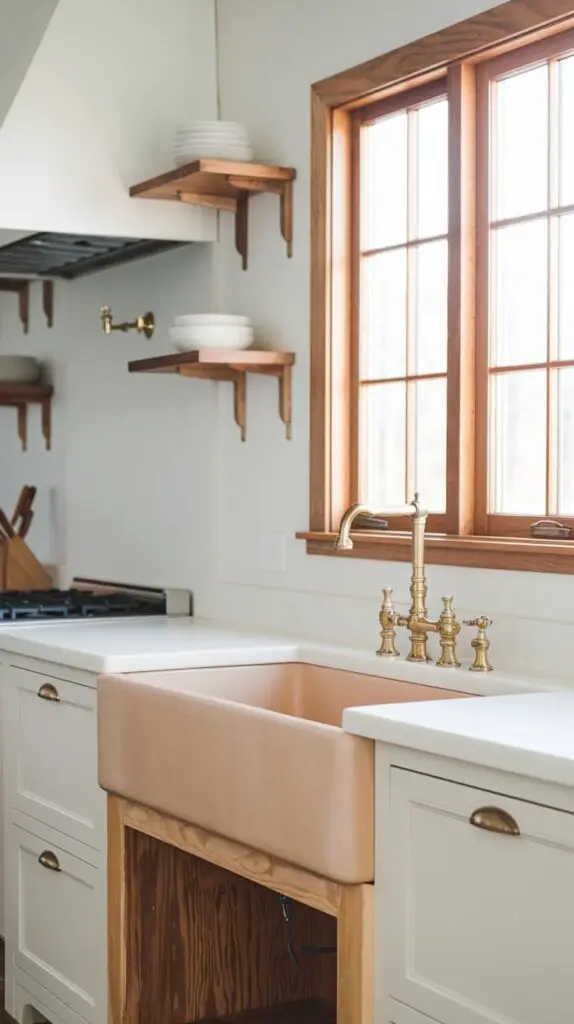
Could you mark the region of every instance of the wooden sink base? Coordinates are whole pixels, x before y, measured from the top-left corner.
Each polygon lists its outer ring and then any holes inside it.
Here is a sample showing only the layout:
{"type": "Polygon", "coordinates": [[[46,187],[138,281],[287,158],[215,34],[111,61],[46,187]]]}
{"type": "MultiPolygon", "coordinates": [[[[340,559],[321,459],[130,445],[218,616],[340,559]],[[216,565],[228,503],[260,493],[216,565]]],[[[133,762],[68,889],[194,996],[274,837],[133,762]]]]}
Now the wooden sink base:
{"type": "Polygon", "coordinates": [[[373,886],[339,884],[121,798],[108,797],[108,937],[110,1024],[215,1024],[372,1024],[373,886]],[[287,948],[288,932],[278,894],[291,898],[292,939],[300,965],[295,967],[287,948]],[[336,947],[336,953],[301,952],[302,947],[336,947]]]}

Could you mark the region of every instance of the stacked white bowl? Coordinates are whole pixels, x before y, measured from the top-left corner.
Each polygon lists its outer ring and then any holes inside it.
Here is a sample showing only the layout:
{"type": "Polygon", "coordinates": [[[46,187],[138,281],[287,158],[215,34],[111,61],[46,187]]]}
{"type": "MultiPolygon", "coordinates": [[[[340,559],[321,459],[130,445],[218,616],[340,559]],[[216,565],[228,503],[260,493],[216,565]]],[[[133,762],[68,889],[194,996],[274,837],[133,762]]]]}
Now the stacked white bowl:
{"type": "Polygon", "coordinates": [[[217,314],[191,314],[175,316],[169,332],[170,339],[177,350],[184,351],[219,348],[226,349],[246,349],[253,343],[254,337],[253,329],[249,318],[244,316],[217,314]]]}
{"type": "Polygon", "coordinates": [[[178,125],[175,130],[174,147],[175,164],[179,167],[202,157],[226,159],[242,162],[252,160],[253,154],[244,126],[236,122],[213,120],[215,121],[198,121],[178,125]]]}

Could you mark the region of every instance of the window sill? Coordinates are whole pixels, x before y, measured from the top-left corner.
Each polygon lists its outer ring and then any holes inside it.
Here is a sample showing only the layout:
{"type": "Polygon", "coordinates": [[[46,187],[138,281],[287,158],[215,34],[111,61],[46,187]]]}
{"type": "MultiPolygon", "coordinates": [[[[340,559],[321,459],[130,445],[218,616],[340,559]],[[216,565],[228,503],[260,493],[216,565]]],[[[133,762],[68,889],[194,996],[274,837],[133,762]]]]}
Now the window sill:
{"type": "MultiPolygon", "coordinates": [[[[456,565],[467,567],[523,571],[574,574],[574,541],[550,541],[487,537],[470,537],[427,534],[425,541],[425,560],[427,564],[456,565]]],[[[411,560],[411,534],[393,532],[383,535],[367,531],[352,533],[354,548],[350,550],[337,550],[334,546],[336,533],[298,532],[295,537],[306,541],[307,554],[344,558],[352,558],[407,562],[411,560]]]]}

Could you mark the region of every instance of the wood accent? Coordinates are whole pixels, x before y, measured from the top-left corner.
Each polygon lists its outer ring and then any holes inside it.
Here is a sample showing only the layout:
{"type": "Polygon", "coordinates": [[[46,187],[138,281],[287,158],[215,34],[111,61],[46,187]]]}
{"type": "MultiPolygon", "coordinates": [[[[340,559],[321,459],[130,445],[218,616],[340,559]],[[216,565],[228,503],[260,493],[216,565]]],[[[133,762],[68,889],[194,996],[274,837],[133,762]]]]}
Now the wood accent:
{"type": "MultiPolygon", "coordinates": [[[[310,526],[312,530],[324,531],[331,528],[331,481],[332,463],[331,425],[333,337],[332,332],[332,272],[335,265],[332,259],[333,199],[332,161],[333,157],[332,112],[313,89],[311,96],[311,294],[310,320],[311,343],[310,378],[310,526]]],[[[345,130],[345,116],[341,127],[345,130]]]]}
{"type": "MultiPolygon", "coordinates": [[[[355,500],[352,457],[356,420],[349,405],[353,375],[352,348],[354,307],[350,250],[351,226],[345,234],[337,229],[337,218],[349,222],[347,195],[353,163],[336,157],[349,145],[352,118],[367,122],[381,112],[411,102],[403,94],[421,86],[438,90],[446,74],[449,93],[451,128],[462,127],[458,140],[450,132],[449,169],[454,205],[449,226],[449,240],[454,259],[449,260],[449,388],[447,521],[428,523],[434,531],[448,530],[448,537],[431,538],[427,546],[429,562],[572,573],[568,541],[561,550],[545,539],[499,538],[494,546],[486,534],[504,532],[504,523],[495,524],[486,509],[486,379],[481,370],[484,360],[483,312],[486,251],[474,195],[483,189],[480,147],[481,87],[474,82],[487,62],[504,69],[521,62],[523,51],[538,57],[561,50],[565,31],[574,30],[574,0],[512,0],[502,5],[312,86],[311,277],[311,368],[310,531],[304,535],[309,553],[335,554],[330,545],[343,508],[355,500]],[[476,261],[477,291],[473,283],[473,257],[476,261]],[[484,482],[479,488],[474,482],[480,474],[484,482]]],[[[337,557],[405,558],[410,542],[379,536],[358,543],[355,552],[337,553],[337,557]]]]}
{"type": "Polygon", "coordinates": [[[460,64],[450,68],[448,75],[449,128],[449,252],[447,418],[447,533],[471,534],[474,522],[475,324],[475,262],[476,242],[475,219],[475,172],[476,166],[475,135],[476,75],[474,67],[460,64]]]}
{"type": "MultiPolygon", "coordinates": [[[[427,564],[452,565],[469,567],[565,574],[574,574],[574,544],[570,541],[529,540],[510,537],[480,536],[434,536],[430,534],[425,539],[425,560],[427,564]]],[[[410,534],[387,533],[383,536],[379,533],[365,531],[351,533],[355,548],[343,551],[335,549],[336,532],[298,532],[295,537],[306,541],[306,554],[343,558],[355,558],[402,562],[411,562],[412,542],[410,534]]]]}
{"type": "Polygon", "coordinates": [[[326,1024],[346,1024],[373,1024],[373,885],[344,886],[319,877],[238,844],[117,797],[108,796],[108,896],[110,1024],[139,1024],[145,1018],[157,1024],[227,1021],[240,1024],[326,1024]],[[291,898],[292,939],[300,966],[296,969],[287,950],[287,930],[278,894],[291,898]],[[337,951],[320,954],[304,952],[307,946],[337,951]]]}
{"type": "Polygon", "coordinates": [[[45,441],[45,446],[48,451],[51,447],[51,405],[53,394],[53,387],[49,385],[36,384],[32,385],[0,383],[0,406],[16,407],[17,411],[18,432],[23,452],[27,449],[27,412],[29,404],[39,404],[41,408],[41,415],[42,431],[45,441]]]}
{"type": "Polygon", "coordinates": [[[526,35],[536,38],[538,32],[558,32],[574,23],[574,9],[571,0],[510,0],[505,3],[460,22],[316,83],[313,89],[321,103],[330,108],[340,107],[362,101],[370,102],[382,92],[432,72],[439,72],[455,62],[479,57],[484,51],[499,52],[521,45],[526,35]]]}
{"type": "Polygon", "coordinates": [[[289,441],[292,436],[292,367],[296,358],[293,353],[250,350],[235,350],[211,349],[174,354],[133,361],[128,364],[129,373],[175,373],[185,377],[232,382],[234,389],[234,418],[241,431],[241,440],[246,441],[247,409],[246,379],[248,373],[271,376],[278,380],[279,392],[279,415],[286,428],[286,436],[289,441]]]}
{"type": "Polygon", "coordinates": [[[261,193],[278,195],[280,199],[280,232],[286,243],[288,257],[292,256],[293,230],[293,181],[297,175],[294,168],[255,163],[239,162],[215,159],[200,159],[131,187],[129,195],[135,198],[174,200],[235,213],[235,243],[242,260],[243,270],[248,268],[248,203],[250,195],[261,193]]]}
{"type": "Polygon", "coordinates": [[[251,1011],[240,1014],[227,1015],[209,1020],[200,1022],[200,1024],[336,1024],[336,1009],[320,1000],[313,999],[290,1003],[286,1005],[251,1011]]]}
{"type": "Polygon", "coordinates": [[[42,302],[44,314],[49,328],[53,328],[54,316],[54,282],[51,280],[44,280],[42,283],[42,302]]]}
{"type": "Polygon", "coordinates": [[[138,830],[242,877],[290,897],[329,915],[336,916],[339,910],[340,888],[337,884],[306,871],[202,829],[127,801],[123,801],[123,826],[138,830]]]}
{"type": "Polygon", "coordinates": [[[371,1021],[374,984],[374,950],[373,946],[374,926],[374,888],[371,884],[342,887],[341,904],[338,921],[337,1020],[337,1024],[354,1024],[371,1021]]]}
{"type": "Polygon", "coordinates": [[[30,281],[25,279],[0,277],[0,292],[11,292],[17,294],[18,298],[19,314],[25,335],[29,332],[30,291],[30,281]]]}
{"type": "Polygon", "coordinates": [[[0,590],[45,590],[53,587],[53,579],[33,553],[21,536],[15,534],[5,539],[0,540],[0,590]]]}
{"type": "MultiPolygon", "coordinates": [[[[291,963],[286,943],[287,933],[279,900],[273,891],[144,834],[126,828],[126,955],[128,964],[126,1021],[139,1022],[148,1019],[157,1024],[172,1024],[230,1015],[328,995],[333,1006],[336,999],[336,957],[301,956],[299,970],[291,963]]],[[[336,946],[337,921],[299,903],[293,906],[293,939],[297,949],[304,945],[336,946]]]]}
{"type": "Polygon", "coordinates": [[[126,860],[124,819],[125,807],[121,799],[109,796],[107,800],[107,828],[108,862],[113,868],[108,871],[107,884],[108,945],[108,1006],[109,1024],[123,1024],[123,1008],[125,1000],[127,982],[126,961],[126,860]]]}

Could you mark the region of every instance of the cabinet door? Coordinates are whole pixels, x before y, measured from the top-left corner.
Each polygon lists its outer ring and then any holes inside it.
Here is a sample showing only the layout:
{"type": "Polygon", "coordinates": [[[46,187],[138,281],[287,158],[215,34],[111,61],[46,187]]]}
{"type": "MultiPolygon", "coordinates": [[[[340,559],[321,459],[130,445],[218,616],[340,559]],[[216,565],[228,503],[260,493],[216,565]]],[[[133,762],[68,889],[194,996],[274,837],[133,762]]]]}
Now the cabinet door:
{"type": "Polygon", "coordinates": [[[8,825],[7,853],[12,882],[7,894],[10,907],[9,920],[15,924],[12,942],[14,966],[35,981],[64,1004],[91,1024],[105,1020],[106,990],[105,874],[102,868],[97,868],[57,845],[58,833],[43,827],[34,832],[35,824],[21,817],[8,825]]]}
{"type": "Polygon", "coordinates": [[[389,913],[384,942],[390,961],[389,996],[445,1024],[562,1024],[574,1020],[574,815],[404,770],[391,769],[391,832],[388,899],[389,913]],[[517,824],[519,834],[491,831],[471,825],[472,816],[483,808],[495,808],[477,819],[498,829],[517,824]]]}
{"type": "Polygon", "coordinates": [[[7,669],[7,686],[4,694],[6,795],[9,806],[99,850],[103,848],[105,832],[105,796],[99,788],[97,778],[97,748],[96,689],[15,667],[7,669]]]}

